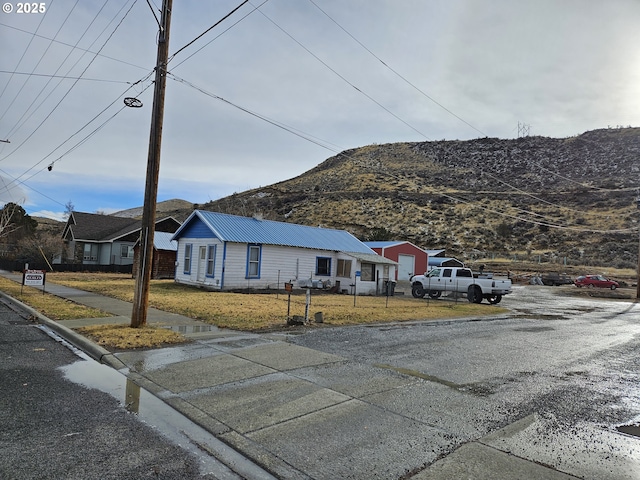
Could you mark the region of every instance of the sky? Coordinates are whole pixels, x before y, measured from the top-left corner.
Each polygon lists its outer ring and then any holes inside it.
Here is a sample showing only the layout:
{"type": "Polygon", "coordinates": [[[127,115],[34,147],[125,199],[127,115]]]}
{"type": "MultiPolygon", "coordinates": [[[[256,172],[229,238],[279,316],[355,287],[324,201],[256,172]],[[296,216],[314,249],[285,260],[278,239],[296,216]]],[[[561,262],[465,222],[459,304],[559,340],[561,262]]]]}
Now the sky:
{"type": "MultiPolygon", "coordinates": [[[[197,204],[293,178],[346,149],[384,143],[471,139],[481,137],[516,138],[525,124],[529,134],[561,138],[600,128],[640,125],[640,0],[265,0],[175,0],[172,10],[169,45],[169,60],[157,201],[179,198],[197,204]]],[[[38,3],[37,11],[25,12],[24,4],[4,0],[0,20],[0,203],[20,203],[29,215],[62,219],[69,203],[75,211],[110,213],[143,205],[153,97],[153,71],[156,61],[161,0],[54,0],[38,3]],[[141,108],[126,107],[125,97],[138,98],[141,108]]]]}

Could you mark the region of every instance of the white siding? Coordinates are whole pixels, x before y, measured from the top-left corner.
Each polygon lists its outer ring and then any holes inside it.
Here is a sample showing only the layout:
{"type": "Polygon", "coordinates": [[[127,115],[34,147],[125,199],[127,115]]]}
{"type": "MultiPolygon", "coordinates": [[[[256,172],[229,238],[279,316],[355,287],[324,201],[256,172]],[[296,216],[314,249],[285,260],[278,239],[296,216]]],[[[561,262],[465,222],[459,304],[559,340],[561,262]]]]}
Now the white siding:
{"type": "Polygon", "coordinates": [[[178,243],[178,247],[176,260],[177,264],[175,278],[178,283],[201,284],[214,289],[220,289],[222,284],[223,253],[224,245],[216,239],[210,238],[206,239],[196,238],[181,238],[178,243]],[[204,276],[204,281],[198,283],[198,267],[200,246],[206,248],[211,245],[215,245],[216,247],[213,277],[204,276]],[[185,262],[185,248],[187,244],[192,244],[191,263],[190,273],[184,274],[185,262]]]}
{"type": "MultiPolygon", "coordinates": [[[[336,280],[340,281],[340,289],[352,293],[351,285],[355,283],[355,272],[361,269],[361,262],[347,254],[329,251],[269,245],[262,245],[261,250],[259,278],[247,278],[247,266],[248,244],[227,243],[225,253],[225,245],[216,239],[180,238],[178,242],[176,274],[176,282],[206,286],[207,288],[228,290],[239,288],[272,289],[283,288],[285,282],[292,282],[295,288],[305,287],[308,281],[320,280],[324,282],[329,280],[331,286],[336,285],[336,280]],[[205,277],[204,282],[198,280],[198,262],[200,246],[217,245],[214,277],[205,277]],[[327,257],[331,259],[331,275],[316,276],[316,265],[317,257],[327,257]],[[336,276],[338,259],[352,260],[350,278],[336,276]],[[191,270],[189,274],[184,274],[184,254],[186,244],[192,244],[191,270]]],[[[361,295],[373,295],[383,290],[383,265],[376,265],[378,282],[374,281],[364,282],[358,279],[357,293],[361,295]]],[[[395,278],[395,266],[389,265],[389,278],[395,278]]]]}
{"type": "Polygon", "coordinates": [[[224,280],[224,289],[237,288],[277,288],[279,279],[281,288],[285,282],[292,282],[297,287],[299,281],[314,280],[330,280],[332,285],[335,284],[335,276],[337,257],[336,252],[268,245],[263,245],[261,250],[260,273],[260,278],[246,279],[248,244],[242,244],[228,243],[227,247],[226,266],[224,280]],[[331,257],[331,276],[315,276],[317,257],[331,257]]]}

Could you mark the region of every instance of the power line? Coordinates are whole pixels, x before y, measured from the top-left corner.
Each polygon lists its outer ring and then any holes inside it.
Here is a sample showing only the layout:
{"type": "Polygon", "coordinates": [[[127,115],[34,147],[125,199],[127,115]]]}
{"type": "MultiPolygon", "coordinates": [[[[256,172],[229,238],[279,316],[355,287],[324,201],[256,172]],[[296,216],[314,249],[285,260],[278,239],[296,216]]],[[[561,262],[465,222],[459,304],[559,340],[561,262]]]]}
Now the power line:
{"type": "MultiPolygon", "coordinates": [[[[53,108],[39,124],[16,148],[0,159],[0,162],[6,159],[15,152],[30,139],[49,118],[69,94],[74,87],[78,83],[77,79],[53,108]]],[[[100,52],[103,49],[113,36],[124,20],[128,15],[137,1],[138,0],[134,0],[130,7],[124,15],[111,33],[99,49],[100,52]]],[[[96,54],[82,71],[80,75],[81,76],[86,72],[98,55],[96,54]]]]}
{"type": "MultiPolygon", "coordinates": [[[[134,83],[123,92],[116,97],[111,103],[87,122],[79,129],[65,140],[48,154],[17,177],[13,177],[6,172],[0,170],[13,180],[6,188],[10,188],[12,184],[20,184],[28,187],[25,182],[29,180],[39,173],[44,171],[44,167],[27,178],[23,180],[19,180],[45,161],[64,145],[80,133],[97,119],[124,96],[124,95],[136,85],[145,81],[153,74],[153,70],[146,76],[134,83]]],[[[62,154],[48,164],[51,166],[76,149],[87,141],[120,113],[126,107],[122,107],[114,114],[62,154]]],[[[142,89],[141,94],[152,85],[151,83],[142,89]]]]}
{"type": "MultiPolygon", "coordinates": [[[[29,79],[27,79],[22,85],[5,111],[0,117],[0,122],[5,114],[10,110],[14,103],[20,96],[27,83],[29,79]]],[[[54,36],[54,39],[58,35],[70,17],[72,13],[79,1],[80,0],[76,0],[71,10],[70,10],[54,36]]],[[[32,71],[34,73],[36,69],[41,63],[52,44],[51,41],[34,67],[32,71]]]]}
{"type": "Polygon", "coordinates": [[[102,79],[90,78],[77,77],[61,75],[47,74],[42,74],[23,72],[12,71],[0,70],[0,73],[4,74],[21,75],[25,75],[35,77],[55,78],[77,80],[98,82],[113,83],[125,84],[130,83],[126,81],[102,79]]]}
{"type": "Polygon", "coordinates": [[[277,127],[312,143],[335,153],[340,153],[337,151],[327,145],[334,145],[325,141],[287,125],[283,123],[260,114],[252,111],[248,109],[207,91],[200,87],[171,73],[167,74],[176,81],[192,88],[212,98],[220,101],[237,109],[277,127]]]}
{"type": "MultiPolygon", "coordinates": [[[[528,223],[541,226],[575,232],[588,233],[628,233],[633,232],[637,229],[618,229],[604,230],[569,226],[545,221],[533,220],[519,215],[515,215],[499,211],[489,207],[467,201],[453,195],[439,192],[434,194],[462,203],[469,204],[477,208],[505,217],[514,219],[528,223]]],[[[317,141],[311,135],[301,133],[279,122],[247,109],[216,95],[209,92],[185,80],[170,74],[173,79],[202,93],[210,97],[223,102],[253,116],[299,137],[309,142],[331,151],[336,152],[323,141],[317,141]]],[[[513,206],[509,207],[534,216],[546,219],[545,215],[534,212],[526,211],[513,206]]],[[[401,177],[379,169],[377,173],[393,178],[401,181],[401,177]]],[[[337,152],[338,156],[357,162],[354,157],[343,152],[337,152]]],[[[550,202],[545,202],[551,205],[561,207],[550,202]]],[[[523,193],[527,194],[529,193],[519,190],[523,193]]],[[[515,187],[506,184],[512,188],[517,188],[515,187]]],[[[539,200],[544,201],[544,200],[534,197],[539,200]]]]}
{"type": "MultiPolygon", "coordinates": [[[[204,45],[198,49],[190,55],[177,64],[172,67],[175,69],[184,63],[212,43],[245,19],[269,1],[270,0],[264,0],[261,4],[256,7],[252,5],[254,8],[243,16],[204,45]]],[[[169,62],[175,57],[175,53],[169,60],[169,62]]]]}
{"type": "Polygon", "coordinates": [[[386,68],[422,95],[441,108],[468,126],[482,135],[487,136],[484,132],[480,130],[459,116],[426,93],[380,58],[340,24],[312,0],[308,0],[312,4],[347,35],[376,59],[386,68]]]}
{"type": "Polygon", "coordinates": [[[39,38],[53,42],[57,44],[73,48],[75,50],[79,50],[88,53],[92,54],[97,55],[101,58],[107,59],[146,71],[149,68],[138,65],[113,57],[87,49],[58,40],[21,29],[14,26],[8,25],[0,22],[0,26],[2,26],[16,30],[30,35],[30,36],[39,38]]]}
{"type": "Polygon", "coordinates": [[[266,14],[260,10],[257,11],[262,15],[287,36],[328,69],[342,80],[353,88],[359,93],[367,98],[398,120],[404,124],[424,138],[429,140],[429,137],[410,124],[399,116],[383,105],[371,96],[355,85],[321,59],[314,53],[284,29],[266,14]]]}
{"type": "Polygon", "coordinates": [[[172,58],[193,44],[214,28],[232,15],[250,0],[245,0],[226,15],[203,32],[185,45],[177,50],[174,54],[170,56],[168,62],[170,62],[172,58]]]}

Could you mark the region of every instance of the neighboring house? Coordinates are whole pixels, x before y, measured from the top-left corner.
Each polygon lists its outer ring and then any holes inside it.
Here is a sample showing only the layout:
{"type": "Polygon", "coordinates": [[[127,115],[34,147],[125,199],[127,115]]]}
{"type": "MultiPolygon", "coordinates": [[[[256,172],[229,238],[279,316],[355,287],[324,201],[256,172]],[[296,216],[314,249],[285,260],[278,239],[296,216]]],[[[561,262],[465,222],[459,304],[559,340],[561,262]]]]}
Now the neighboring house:
{"type": "MultiPolygon", "coordinates": [[[[62,235],[63,239],[67,245],[66,259],[62,258],[62,263],[78,263],[88,265],[131,265],[133,261],[133,248],[140,235],[141,221],[137,219],[79,212],[72,212],[68,219],[62,235]]],[[[171,217],[156,221],[155,230],[172,233],[179,229],[180,223],[171,217]]]]}
{"type": "MultiPolygon", "coordinates": [[[[175,278],[177,246],[177,242],[172,239],[174,233],[164,232],[154,232],[154,238],[153,255],[151,275],[151,279],[171,279],[175,278]]],[[[132,276],[136,279],[139,268],[140,241],[138,240],[134,246],[134,255],[132,276]]]]}
{"type": "Polygon", "coordinates": [[[404,280],[408,281],[410,277],[416,274],[423,274],[427,271],[428,261],[428,256],[426,251],[407,241],[373,241],[364,243],[381,256],[382,256],[398,263],[397,274],[395,280],[404,280]]]}
{"type": "Polygon", "coordinates": [[[224,290],[244,288],[265,289],[281,288],[283,284],[291,282],[297,288],[316,287],[333,288],[338,291],[352,293],[354,284],[357,294],[375,294],[382,291],[384,282],[395,277],[396,262],[380,256],[348,232],[211,212],[196,209],[172,237],[178,242],[176,282],[204,286],[211,289],[224,290]]]}
{"type": "Polygon", "coordinates": [[[452,257],[445,257],[445,250],[426,250],[428,257],[428,270],[439,267],[464,267],[464,263],[461,261],[452,257]]]}

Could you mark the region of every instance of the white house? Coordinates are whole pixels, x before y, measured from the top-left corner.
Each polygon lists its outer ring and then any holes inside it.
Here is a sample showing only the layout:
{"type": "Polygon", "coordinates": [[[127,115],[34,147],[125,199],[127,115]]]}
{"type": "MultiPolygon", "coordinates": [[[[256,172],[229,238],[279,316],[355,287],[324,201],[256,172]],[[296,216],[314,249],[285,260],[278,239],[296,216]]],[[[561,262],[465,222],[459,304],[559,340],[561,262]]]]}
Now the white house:
{"type": "Polygon", "coordinates": [[[366,295],[384,292],[386,281],[395,279],[396,262],[379,256],[347,231],[306,226],[199,210],[195,210],[176,232],[173,237],[178,243],[175,281],[181,283],[204,286],[211,289],[226,290],[243,288],[266,289],[282,288],[285,283],[292,283],[295,288],[317,287],[332,288],[339,292],[357,293],[366,295]]]}

